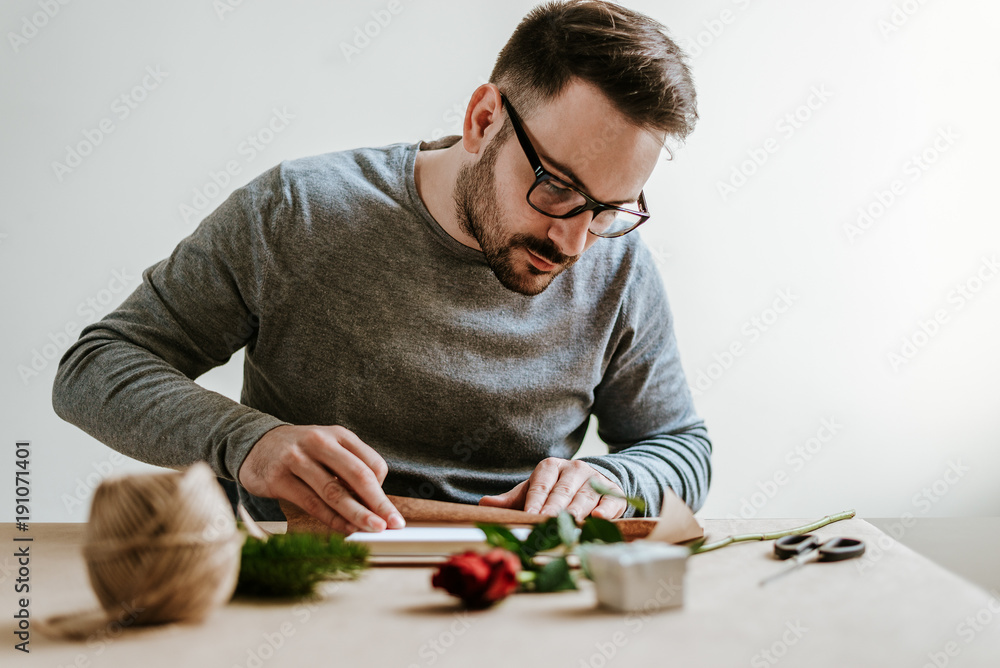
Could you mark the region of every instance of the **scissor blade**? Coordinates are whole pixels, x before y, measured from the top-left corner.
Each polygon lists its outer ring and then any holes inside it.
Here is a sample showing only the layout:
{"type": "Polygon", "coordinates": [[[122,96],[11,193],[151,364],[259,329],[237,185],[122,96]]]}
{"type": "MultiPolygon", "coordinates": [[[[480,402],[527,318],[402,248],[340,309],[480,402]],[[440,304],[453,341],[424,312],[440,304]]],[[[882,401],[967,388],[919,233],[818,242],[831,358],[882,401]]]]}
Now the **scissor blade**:
{"type": "Polygon", "coordinates": [[[816,554],[816,549],[813,548],[790,559],[790,565],[783,569],[765,578],[759,582],[759,586],[763,586],[769,582],[774,580],[798,568],[804,564],[812,557],[816,554]]]}

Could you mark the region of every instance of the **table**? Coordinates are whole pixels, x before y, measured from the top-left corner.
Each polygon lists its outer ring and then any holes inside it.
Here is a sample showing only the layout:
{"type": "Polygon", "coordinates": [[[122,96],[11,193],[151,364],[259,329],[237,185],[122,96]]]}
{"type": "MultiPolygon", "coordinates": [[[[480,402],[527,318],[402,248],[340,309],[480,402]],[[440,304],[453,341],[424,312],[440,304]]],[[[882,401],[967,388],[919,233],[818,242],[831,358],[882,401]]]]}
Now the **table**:
{"type": "MultiPolygon", "coordinates": [[[[784,565],[771,557],[771,542],[742,543],[689,558],[683,608],[650,613],[616,613],[596,607],[593,585],[585,580],[580,591],[515,595],[487,612],[463,612],[446,593],[430,588],[431,568],[374,567],[355,581],[324,584],[322,599],[295,603],[235,599],[201,624],[132,629],[83,642],[51,640],[33,629],[29,655],[13,650],[14,576],[1,570],[3,666],[181,666],[246,667],[316,665],[425,667],[430,666],[565,666],[573,668],[617,666],[935,666],[1000,666],[1000,592],[983,590],[889,537],[867,521],[856,518],[824,527],[815,533],[827,536],[843,535],[865,539],[870,551],[861,560],[808,565],[762,588],[757,582],[784,565]]],[[[84,524],[31,524],[31,618],[96,607],[80,553],[84,524]]],[[[811,519],[702,520],[710,540],[734,533],[773,531],[808,523],[811,519]]],[[[6,523],[0,536],[6,554],[16,532],[6,523]]]]}
{"type": "Polygon", "coordinates": [[[1000,517],[920,517],[916,518],[866,518],[869,523],[942,566],[987,590],[995,589],[1000,590],[1000,517]]]}

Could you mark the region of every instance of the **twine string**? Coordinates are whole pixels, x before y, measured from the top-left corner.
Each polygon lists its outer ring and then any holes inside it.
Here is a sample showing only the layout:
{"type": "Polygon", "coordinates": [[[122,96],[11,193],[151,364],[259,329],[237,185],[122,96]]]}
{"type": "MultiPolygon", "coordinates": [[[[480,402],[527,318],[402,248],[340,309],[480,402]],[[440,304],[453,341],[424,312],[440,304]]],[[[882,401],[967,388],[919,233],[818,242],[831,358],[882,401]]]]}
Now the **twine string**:
{"type": "Polygon", "coordinates": [[[90,582],[102,608],[52,616],[39,622],[39,630],[54,637],[78,639],[96,636],[118,625],[123,628],[178,622],[199,622],[231,598],[237,581],[243,536],[236,527],[232,509],[208,464],[200,461],[184,470],[120,476],[103,481],[95,492],[82,550],[90,582]]]}

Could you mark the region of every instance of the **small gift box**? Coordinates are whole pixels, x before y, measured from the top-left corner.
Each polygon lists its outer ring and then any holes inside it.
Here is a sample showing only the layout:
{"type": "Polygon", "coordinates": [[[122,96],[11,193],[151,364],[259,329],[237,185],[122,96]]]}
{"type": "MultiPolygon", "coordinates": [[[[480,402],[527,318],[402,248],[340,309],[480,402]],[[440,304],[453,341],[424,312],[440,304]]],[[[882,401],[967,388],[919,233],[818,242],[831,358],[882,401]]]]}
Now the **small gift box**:
{"type": "Polygon", "coordinates": [[[599,604],[621,611],[646,611],[679,606],[683,604],[683,582],[690,550],[686,547],[651,541],[639,540],[625,543],[592,544],[581,547],[581,560],[589,577],[594,581],[599,604]]]}

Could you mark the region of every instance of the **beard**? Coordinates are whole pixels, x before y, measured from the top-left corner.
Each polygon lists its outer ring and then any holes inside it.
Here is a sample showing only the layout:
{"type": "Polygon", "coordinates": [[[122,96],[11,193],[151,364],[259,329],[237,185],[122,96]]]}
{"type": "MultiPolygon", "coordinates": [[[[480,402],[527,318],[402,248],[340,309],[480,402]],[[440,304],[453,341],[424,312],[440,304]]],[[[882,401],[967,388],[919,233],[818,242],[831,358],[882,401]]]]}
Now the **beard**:
{"type": "Polygon", "coordinates": [[[544,291],[558,274],[573,264],[579,257],[562,254],[550,239],[540,239],[524,233],[508,235],[504,229],[496,190],[495,167],[503,136],[501,132],[490,141],[479,161],[471,165],[463,165],[459,170],[454,196],[458,221],[463,231],[476,239],[491,270],[504,287],[520,294],[534,296],[544,291]],[[556,266],[551,271],[541,271],[514,252],[523,247],[556,266]]]}

